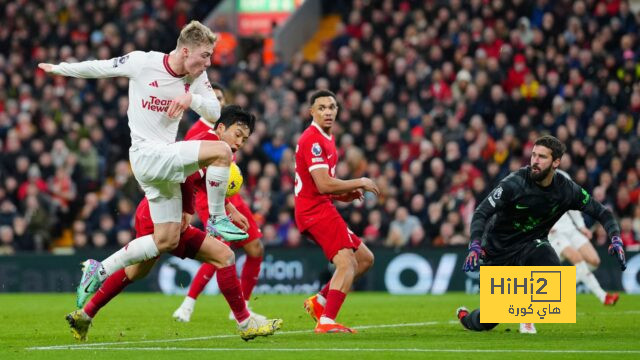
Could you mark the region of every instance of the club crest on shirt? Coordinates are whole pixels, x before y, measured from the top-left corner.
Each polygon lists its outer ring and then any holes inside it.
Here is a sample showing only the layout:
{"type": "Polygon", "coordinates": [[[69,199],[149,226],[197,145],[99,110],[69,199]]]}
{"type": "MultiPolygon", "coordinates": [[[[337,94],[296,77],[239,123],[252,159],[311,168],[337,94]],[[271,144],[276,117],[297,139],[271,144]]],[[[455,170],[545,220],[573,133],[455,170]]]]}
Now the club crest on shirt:
{"type": "Polygon", "coordinates": [[[322,154],[322,150],[319,144],[320,143],[314,143],[312,146],[311,151],[314,156],[319,156],[322,154]]]}

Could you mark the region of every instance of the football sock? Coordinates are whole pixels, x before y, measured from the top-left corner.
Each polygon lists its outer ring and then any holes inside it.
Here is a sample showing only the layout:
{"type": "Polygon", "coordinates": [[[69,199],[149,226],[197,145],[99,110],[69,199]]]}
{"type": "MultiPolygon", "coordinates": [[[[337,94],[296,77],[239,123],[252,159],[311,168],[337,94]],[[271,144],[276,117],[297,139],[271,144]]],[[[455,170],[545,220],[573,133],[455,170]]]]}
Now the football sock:
{"type": "Polygon", "coordinates": [[[327,301],[322,316],[332,320],[335,320],[340,309],[346,297],[346,294],[338,290],[332,289],[328,291],[327,301]]]}
{"type": "Polygon", "coordinates": [[[247,256],[245,262],[243,266],[240,280],[244,297],[244,299],[248,301],[251,296],[251,294],[257,283],[263,258],[261,257],[253,257],[247,256]]]}
{"type": "Polygon", "coordinates": [[[316,300],[321,306],[326,307],[327,299],[323,296],[321,294],[317,294],[316,300]]]}
{"type": "Polygon", "coordinates": [[[235,264],[223,268],[219,268],[217,272],[217,280],[219,288],[226,300],[233,313],[236,320],[239,324],[248,318],[250,314],[246,306],[239,281],[236,274],[235,264]]]}
{"type": "Polygon", "coordinates": [[[204,289],[209,282],[213,277],[216,271],[216,267],[214,265],[207,263],[202,263],[202,264],[193,279],[188,292],[188,297],[193,299],[197,299],[200,294],[204,289]]]}
{"type": "Polygon", "coordinates": [[[466,316],[461,319],[461,321],[466,328],[470,330],[479,331],[483,331],[490,330],[496,327],[499,323],[480,323],[480,310],[476,309],[466,316]]]}
{"type": "Polygon", "coordinates": [[[209,166],[206,173],[206,186],[209,210],[209,214],[211,217],[220,216],[224,216],[226,215],[224,202],[227,188],[230,170],[229,167],[209,166]]]}
{"type": "Polygon", "coordinates": [[[182,308],[184,308],[192,310],[194,309],[196,300],[193,298],[189,296],[186,296],[180,306],[182,308]]]}
{"type": "Polygon", "coordinates": [[[318,294],[322,296],[322,297],[326,299],[328,296],[328,294],[330,286],[331,281],[330,281],[326,283],[319,292],[318,294]]]}
{"type": "Polygon", "coordinates": [[[585,261],[581,261],[575,265],[576,267],[576,278],[578,282],[582,282],[600,301],[600,302],[604,303],[606,295],[606,292],[603,290],[598,281],[591,271],[589,269],[585,261]]]}
{"type": "Polygon", "coordinates": [[[83,309],[86,314],[92,318],[96,315],[98,311],[123,290],[127,286],[133,282],[127,278],[124,268],[116,272],[107,278],[100,288],[85,306],[83,309]]]}
{"type": "Polygon", "coordinates": [[[151,259],[159,255],[159,251],[155,243],[152,235],[146,235],[133,240],[119,250],[114,253],[106,259],[102,261],[103,270],[99,272],[100,279],[104,281],[109,276],[113,274],[117,271],[131,265],[147,260],[151,259]]]}

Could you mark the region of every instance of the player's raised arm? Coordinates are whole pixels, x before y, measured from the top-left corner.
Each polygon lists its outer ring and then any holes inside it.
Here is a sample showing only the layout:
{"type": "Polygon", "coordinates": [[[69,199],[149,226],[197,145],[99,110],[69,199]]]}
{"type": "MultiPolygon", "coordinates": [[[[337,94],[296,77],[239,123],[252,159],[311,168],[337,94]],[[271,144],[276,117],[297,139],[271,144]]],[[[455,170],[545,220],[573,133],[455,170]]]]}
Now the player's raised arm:
{"type": "Polygon", "coordinates": [[[588,192],[573,182],[572,183],[574,198],[573,196],[572,208],[583,211],[592,217],[598,220],[607,232],[609,238],[611,242],[608,250],[609,254],[616,257],[623,272],[626,268],[626,259],[624,250],[620,235],[620,228],[612,212],[597,201],[592,198],[588,192]]]}
{"type": "Polygon", "coordinates": [[[107,60],[93,60],[74,63],[68,63],[64,62],[59,64],[39,63],[38,67],[48,73],[79,78],[90,78],[127,77],[134,77],[143,69],[147,53],[140,51],[134,51],[123,56],[114,58],[107,60]]]}

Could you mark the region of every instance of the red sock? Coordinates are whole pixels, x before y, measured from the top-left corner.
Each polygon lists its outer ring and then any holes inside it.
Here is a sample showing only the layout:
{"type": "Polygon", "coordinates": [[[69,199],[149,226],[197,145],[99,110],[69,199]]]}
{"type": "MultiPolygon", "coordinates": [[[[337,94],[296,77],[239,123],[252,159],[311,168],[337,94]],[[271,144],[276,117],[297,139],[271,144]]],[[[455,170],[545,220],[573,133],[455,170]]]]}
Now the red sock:
{"type": "Polygon", "coordinates": [[[345,299],[346,294],[338,290],[332,289],[328,291],[327,302],[322,315],[333,320],[335,320],[340,309],[345,299]]]}
{"type": "Polygon", "coordinates": [[[237,321],[240,322],[248,318],[250,315],[247,309],[240,284],[236,274],[235,264],[222,268],[218,269],[217,281],[220,290],[230,307],[237,321]]]}
{"type": "Polygon", "coordinates": [[[101,308],[107,304],[110,300],[116,296],[127,286],[133,282],[127,278],[124,268],[114,273],[107,278],[96,293],[85,306],[84,310],[86,314],[93,318],[101,308]]]}
{"type": "Polygon", "coordinates": [[[328,281],[324,286],[319,292],[318,294],[322,295],[325,299],[328,297],[328,294],[331,281],[328,281]]]}
{"type": "Polygon", "coordinates": [[[199,269],[197,273],[193,279],[188,292],[188,296],[195,299],[199,296],[209,282],[213,277],[217,269],[213,264],[203,263],[199,269]]]}
{"type": "Polygon", "coordinates": [[[247,256],[242,271],[240,280],[245,300],[249,300],[252,292],[255,287],[257,283],[260,271],[262,261],[263,257],[253,257],[247,256]]]}

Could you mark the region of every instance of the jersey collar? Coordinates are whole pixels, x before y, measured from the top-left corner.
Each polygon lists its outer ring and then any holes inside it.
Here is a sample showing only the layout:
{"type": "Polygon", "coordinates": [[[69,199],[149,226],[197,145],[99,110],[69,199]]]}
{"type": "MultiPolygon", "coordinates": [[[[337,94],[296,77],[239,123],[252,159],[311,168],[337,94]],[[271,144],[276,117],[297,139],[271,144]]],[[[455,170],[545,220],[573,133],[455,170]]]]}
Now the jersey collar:
{"type": "Polygon", "coordinates": [[[186,75],[180,75],[178,74],[170,67],[169,62],[169,55],[167,54],[165,54],[163,58],[163,64],[167,72],[174,77],[179,78],[181,78],[185,76],[186,75]]]}
{"type": "Polygon", "coordinates": [[[311,124],[312,126],[316,127],[321,134],[326,138],[329,140],[332,140],[332,135],[327,134],[315,121],[312,121],[311,124]]]}

